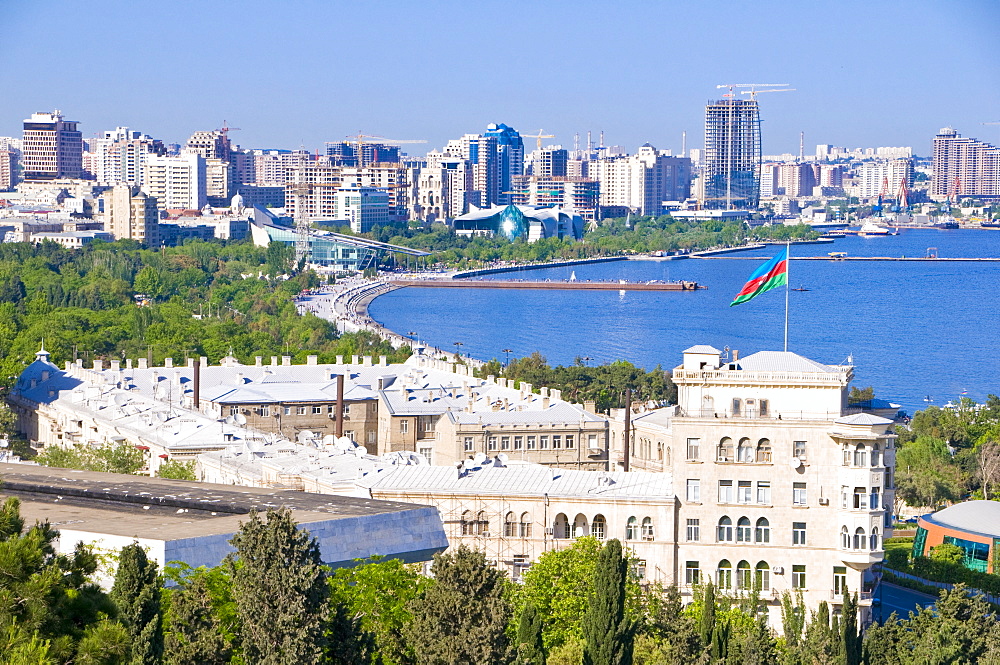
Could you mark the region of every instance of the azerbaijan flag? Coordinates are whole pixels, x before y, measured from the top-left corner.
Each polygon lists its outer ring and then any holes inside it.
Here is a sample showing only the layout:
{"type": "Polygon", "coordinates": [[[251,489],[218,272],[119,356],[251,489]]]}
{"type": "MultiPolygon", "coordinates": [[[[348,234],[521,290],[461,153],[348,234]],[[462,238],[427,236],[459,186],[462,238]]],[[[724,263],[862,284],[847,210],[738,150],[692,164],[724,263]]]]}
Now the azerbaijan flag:
{"type": "Polygon", "coordinates": [[[773,258],[758,268],[736,296],[730,306],[742,304],[767,291],[787,284],[787,245],[773,258]]]}

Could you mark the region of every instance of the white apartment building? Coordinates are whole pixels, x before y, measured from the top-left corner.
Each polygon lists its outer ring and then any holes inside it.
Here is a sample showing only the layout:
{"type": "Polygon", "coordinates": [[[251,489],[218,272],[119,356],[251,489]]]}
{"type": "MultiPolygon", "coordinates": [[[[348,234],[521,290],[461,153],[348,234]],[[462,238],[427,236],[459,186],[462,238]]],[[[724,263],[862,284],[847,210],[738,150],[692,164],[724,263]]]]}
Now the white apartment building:
{"type": "Polygon", "coordinates": [[[142,191],[155,198],[159,209],[185,209],[200,210],[207,204],[206,183],[206,163],[204,158],[194,153],[188,153],[175,156],[151,156],[146,160],[145,183],[142,191]]]}
{"type": "Polygon", "coordinates": [[[914,169],[912,159],[895,159],[891,160],[866,162],[857,169],[857,196],[864,197],[876,197],[884,190],[888,197],[895,197],[899,191],[901,182],[905,182],[908,190],[912,189],[914,180],[914,169]]]}
{"type": "Polygon", "coordinates": [[[349,220],[351,229],[357,233],[367,233],[375,226],[388,224],[390,219],[389,208],[389,195],[383,190],[370,187],[341,187],[334,193],[334,220],[349,220]]]}
{"type": "Polygon", "coordinates": [[[684,201],[690,196],[691,162],[688,158],[674,157],[658,150],[646,143],[632,156],[596,160],[588,162],[588,177],[600,182],[600,205],[605,206],[625,206],[642,215],[658,215],[664,212],[664,201],[684,201]]]}
{"type": "Polygon", "coordinates": [[[85,169],[97,183],[112,185],[121,183],[140,186],[144,184],[146,159],[152,155],[165,155],[165,150],[161,142],[139,132],[131,130],[127,127],[118,127],[113,131],[105,131],[102,137],[87,141],[87,150],[83,156],[85,169]]]}
{"type": "MultiPolygon", "coordinates": [[[[634,418],[627,458],[631,468],[667,472],[673,476],[679,502],[676,578],[684,593],[691,593],[691,585],[711,579],[726,593],[743,593],[758,584],[769,607],[772,625],[780,621],[780,592],[801,590],[807,607],[814,609],[821,600],[832,604],[836,612],[843,599],[843,591],[858,592],[863,613],[868,612],[872,597],[863,573],[883,558],[883,539],[891,535],[895,436],[891,420],[848,407],[847,398],[854,367],[822,364],[790,352],[763,352],[725,360],[717,349],[698,345],[684,352],[684,362],[672,372],[678,391],[678,405],[667,412],[656,411],[634,418]]],[[[612,461],[625,464],[622,422],[613,422],[612,461]]]]}
{"type": "Polygon", "coordinates": [[[500,161],[498,155],[498,140],[496,136],[467,134],[459,139],[449,141],[443,152],[447,155],[468,160],[471,171],[471,187],[466,194],[469,204],[482,209],[498,203],[500,194],[500,161]]]}
{"type": "Polygon", "coordinates": [[[17,183],[17,173],[18,153],[13,149],[8,149],[0,148],[0,191],[8,191],[13,190],[17,183]]]}

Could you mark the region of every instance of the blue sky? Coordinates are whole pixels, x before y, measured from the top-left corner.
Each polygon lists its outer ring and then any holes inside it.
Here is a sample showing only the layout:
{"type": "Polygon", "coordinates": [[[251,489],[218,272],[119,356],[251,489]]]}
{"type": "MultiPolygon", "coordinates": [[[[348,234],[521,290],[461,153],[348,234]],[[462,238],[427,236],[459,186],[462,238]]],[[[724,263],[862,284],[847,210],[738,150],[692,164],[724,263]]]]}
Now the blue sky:
{"type": "Polygon", "coordinates": [[[32,112],[59,108],[89,136],[122,124],[168,141],[184,141],[194,130],[218,128],[224,119],[241,130],[231,136],[245,147],[315,148],[358,131],[401,139],[428,139],[428,146],[412,146],[414,155],[492,122],[504,122],[523,132],[544,131],[569,148],[575,132],[605,132],[606,142],[634,149],[643,142],[679,151],[682,131],[687,131],[689,148],[703,145],[703,108],[721,83],[787,83],[797,91],[761,96],[765,153],[798,152],[799,132],[804,130],[807,153],[821,142],[847,146],[909,145],[926,155],[934,132],[949,124],[964,134],[1000,144],[1000,127],[980,124],[1000,119],[1000,1],[964,0],[956,2],[816,1],[523,1],[247,0],[243,2],[174,0],[50,0],[43,2],[0,1],[0,135],[21,135],[21,121],[32,112]]]}

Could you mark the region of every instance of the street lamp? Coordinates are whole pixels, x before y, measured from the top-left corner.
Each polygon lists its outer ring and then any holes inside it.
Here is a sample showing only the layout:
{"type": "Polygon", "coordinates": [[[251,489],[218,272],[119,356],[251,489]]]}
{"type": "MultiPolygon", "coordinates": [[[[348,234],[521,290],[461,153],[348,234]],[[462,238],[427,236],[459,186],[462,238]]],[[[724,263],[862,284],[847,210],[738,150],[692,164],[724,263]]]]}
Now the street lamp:
{"type": "Polygon", "coordinates": [[[417,332],[418,331],[408,331],[407,334],[410,337],[415,340],[416,340],[417,332]]]}
{"type": "Polygon", "coordinates": [[[456,358],[460,358],[460,347],[464,345],[463,342],[457,341],[453,343],[456,347],[456,353],[455,351],[456,358]]]}
{"type": "Polygon", "coordinates": [[[510,354],[513,350],[509,348],[505,348],[500,350],[506,354],[505,363],[505,367],[509,366],[509,360],[510,354]]]}
{"type": "Polygon", "coordinates": [[[582,357],[581,359],[585,366],[587,362],[592,360],[594,359],[588,356],[584,356],[586,357],[582,357]]]}

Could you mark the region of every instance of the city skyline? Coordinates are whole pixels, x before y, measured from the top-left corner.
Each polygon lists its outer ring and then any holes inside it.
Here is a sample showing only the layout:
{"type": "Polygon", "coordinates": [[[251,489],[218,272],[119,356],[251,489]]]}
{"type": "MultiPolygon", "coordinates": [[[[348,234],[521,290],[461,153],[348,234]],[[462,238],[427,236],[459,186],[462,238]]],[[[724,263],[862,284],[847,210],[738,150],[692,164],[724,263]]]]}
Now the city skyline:
{"type": "Polygon", "coordinates": [[[552,142],[572,149],[575,132],[585,144],[587,130],[633,152],[644,142],[678,153],[684,131],[689,149],[703,146],[705,102],[722,97],[715,85],[732,82],[786,83],[796,91],[760,97],[764,154],[798,153],[800,131],[804,131],[807,155],[819,144],[853,146],[910,145],[919,155],[929,155],[932,138],[942,126],[953,126],[964,135],[997,144],[1000,128],[981,124],[999,120],[1000,74],[994,54],[982,46],[1000,14],[994,3],[970,2],[948,9],[927,1],[910,4],[906,13],[850,2],[832,8],[774,2],[765,10],[716,2],[687,6],[633,6],[613,11],[598,3],[534,5],[434,3],[419,7],[393,2],[364,8],[303,1],[280,11],[258,2],[219,6],[139,4],[105,0],[82,7],[69,3],[8,8],[0,80],[8,94],[0,100],[0,135],[19,136],[21,121],[32,113],[58,108],[79,124],[85,138],[124,125],[170,142],[184,142],[193,132],[228,125],[243,128],[231,138],[244,147],[315,150],[358,131],[394,138],[428,140],[406,151],[415,155],[500,121],[525,134],[544,129],[552,142]],[[45,24],[45,58],[39,58],[37,26],[45,24]]]}

